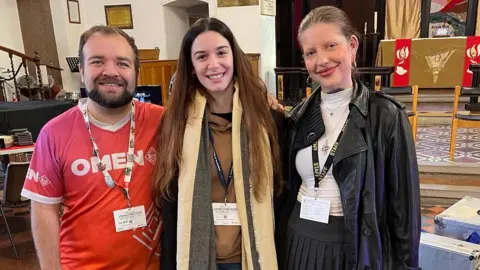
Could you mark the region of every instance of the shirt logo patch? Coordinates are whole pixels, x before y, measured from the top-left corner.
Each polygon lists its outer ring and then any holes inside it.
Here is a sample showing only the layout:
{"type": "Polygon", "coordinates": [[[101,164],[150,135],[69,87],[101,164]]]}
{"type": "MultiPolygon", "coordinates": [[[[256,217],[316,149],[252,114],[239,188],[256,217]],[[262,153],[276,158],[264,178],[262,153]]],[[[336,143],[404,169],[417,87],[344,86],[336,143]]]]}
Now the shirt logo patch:
{"type": "Polygon", "coordinates": [[[146,155],[145,154],[145,159],[152,163],[153,166],[156,162],[157,154],[156,150],[152,147],[150,147],[150,148],[146,155]]]}
{"type": "Polygon", "coordinates": [[[32,180],[37,183],[39,183],[44,187],[51,184],[51,183],[47,176],[44,175],[40,176],[40,174],[32,169],[33,168],[29,168],[27,172],[26,179],[28,180],[32,180]]]}
{"type": "Polygon", "coordinates": [[[51,184],[50,180],[44,175],[40,177],[39,180],[41,185],[45,187],[46,186],[51,184]]]}

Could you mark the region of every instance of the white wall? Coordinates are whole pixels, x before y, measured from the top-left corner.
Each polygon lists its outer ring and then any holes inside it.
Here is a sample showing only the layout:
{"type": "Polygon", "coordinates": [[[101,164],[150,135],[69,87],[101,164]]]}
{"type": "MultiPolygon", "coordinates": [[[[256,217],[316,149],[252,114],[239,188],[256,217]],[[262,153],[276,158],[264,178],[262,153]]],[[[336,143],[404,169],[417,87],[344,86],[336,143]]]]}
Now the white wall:
{"type": "MultiPolygon", "coordinates": [[[[21,32],[20,23],[17,5],[17,2],[12,0],[0,0],[0,45],[20,52],[24,53],[23,39],[21,32]]],[[[11,69],[10,59],[7,53],[0,51],[0,68],[4,68],[11,69]]],[[[21,62],[21,59],[14,56],[14,63],[16,69],[21,62]]],[[[0,76],[11,76],[11,74],[6,74],[0,73],[0,76]]],[[[7,97],[10,100],[12,92],[8,92],[7,97]]],[[[23,67],[19,74],[20,75],[24,75],[23,67]]],[[[0,69],[0,72],[7,71],[0,69]]],[[[13,81],[8,82],[13,85],[13,81]]],[[[11,89],[7,87],[7,91],[11,89]]]]}
{"type": "Polygon", "coordinates": [[[137,46],[141,49],[151,49],[156,47],[160,48],[160,59],[167,59],[166,56],[165,28],[163,8],[160,0],[139,0],[135,1],[131,0],[88,0],[84,2],[85,11],[83,15],[87,27],[100,24],[106,25],[105,9],[104,5],[113,5],[130,4],[132,9],[133,29],[125,29],[125,32],[135,38],[137,46]]]}
{"type": "MultiPolygon", "coordinates": [[[[63,84],[66,91],[71,91],[78,92],[81,86],[80,74],[71,72],[65,59],[67,56],[78,56],[78,47],[79,39],[82,33],[89,28],[95,25],[106,25],[105,9],[105,5],[130,4],[132,9],[133,29],[123,30],[134,38],[139,49],[144,49],[157,47],[160,48],[160,59],[167,59],[167,47],[163,7],[158,0],[144,0],[140,1],[124,0],[110,0],[80,1],[80,8],[81,24],[73,24],[69,22],[68,17],[67,1],[61,0],[50,0],[54,29],[59,57],[60,67],[65,70],[62,73],[63,84]]],[[[178,52],[174,57],[169,58],[175,60],[178,56],[178,52]]],[[[1,1],[14,1],[10,0],[0,0],[1,1]]]]}
{"type": "Polygon", "coordinates": [[[267,88],[272,95],[276,96],[276,79],[274,69],[276,66],[276,54],[275,17],[271,16],[265,16],[261,15],[261,26],[262,32],[260,36],[260,50],[261,58],[260,69],[262,73],[262,77],[267,86],[267,88]]]}
{"type": "Polygon", "coordinates": [[[163,6],[164,12],[165,23],[169,22],[166,28],[166,57],[169,59],[178,59],[179,54],[182,40],[189,27],[188,22],[188,17],[187,10],[174,7],[169,7],[165,6],[164,8],[163,6]]]}
{"type": "Polygon", "coordinates": [[[275,17],[271,16],[265,16],[261,15],[260,6],[225,7],[216,8],[216,13],[215,17],[227,24],[234,34],[240,46],[245,53],[260,53],[260,76],[264,81],[267,86],[268,91],[275,96],[276,91],[275,86],[275,76],[274,69],[276,66],[276,53],[275,30],[275,17]]]}
{"type": "Polygon", "coordinates": [[[221,7],[217,8],[217,12],[215,17],[222,21],[230,28],[241,48],[246,53],[260,53],[261,47],[260,37],[263,33],[261,25],[259,6],[241,6],[239,7],[221,7]]]}
{"type": "Polygon", "coordinates": [[[62,72],[63,90],[70,92],[79,92],[81,86],[80,73],[72,73],[66,61],[66,57],[74,57],[78,56],[78,45],[80,36],[85,30],[87,28],[85,22],[85,11],[83,3],[85,1],[80,1],[80,12],[81,24],[73,24],[69,22],[68,15],[67,1],[61,0],[50,0],[50,3],[55,36],[60,66],[63,70],[62,72]]]}

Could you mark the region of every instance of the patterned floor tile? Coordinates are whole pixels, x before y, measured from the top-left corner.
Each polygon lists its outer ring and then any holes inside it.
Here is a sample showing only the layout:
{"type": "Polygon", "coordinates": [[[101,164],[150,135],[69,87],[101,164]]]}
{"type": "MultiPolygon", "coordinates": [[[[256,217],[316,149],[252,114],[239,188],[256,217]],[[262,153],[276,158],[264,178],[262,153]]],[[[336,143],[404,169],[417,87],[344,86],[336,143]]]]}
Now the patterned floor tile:
{"type": "Polygon", "coordinates": [[[416,148],[418,161],[424,161],[444,163],[458,162],[467,163],[480,163],[480,129],[476,128],[461,128],[457,129],[457,134],[456,149],[453,162],[449,159],[450,137],[450,126],[438,125],[440,126],[426,126],[418,127],[417,132],[417,137],[416,148]]]}

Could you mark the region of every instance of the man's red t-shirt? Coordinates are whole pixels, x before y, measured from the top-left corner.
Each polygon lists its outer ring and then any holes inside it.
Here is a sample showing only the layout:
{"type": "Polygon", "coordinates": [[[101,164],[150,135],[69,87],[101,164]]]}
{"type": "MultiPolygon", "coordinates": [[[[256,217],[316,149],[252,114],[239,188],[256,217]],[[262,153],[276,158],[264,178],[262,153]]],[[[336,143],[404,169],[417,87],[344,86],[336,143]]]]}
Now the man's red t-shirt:
{"type": "MultiPolygon", "coordinates": [[[[145,209],[147,226],[142,228],[120,232],[116,232],[113,211],[127,208],[127,203],[120,187],[111,188],[107,187],[102,173],[97,168],[98,159],[93,155],[93,147],[80,108],[85,105],[85,100],[81,100],[78,106],[73,108],[52,120],[44,126],[38,137],[28,173],[26,178],[22,195],[34,201],[49,204],[64,203],[65,207],[60,226],[60,250],[62,269],[159,269],[159,240],[161,224],[159,212],[152,200],[151,178],[156,160],[155,140],[158,126],[163,108],[152,104],[135,102],[135,159],[129,191],[132,207],[144,205],[145,209]]],[[[120,185],[124,185],[124,168],[126,167],[131,114],[114,126],[101,123],[90,117],[92,134],[98,146],[100,157],[113,179],[120,185]]]]}

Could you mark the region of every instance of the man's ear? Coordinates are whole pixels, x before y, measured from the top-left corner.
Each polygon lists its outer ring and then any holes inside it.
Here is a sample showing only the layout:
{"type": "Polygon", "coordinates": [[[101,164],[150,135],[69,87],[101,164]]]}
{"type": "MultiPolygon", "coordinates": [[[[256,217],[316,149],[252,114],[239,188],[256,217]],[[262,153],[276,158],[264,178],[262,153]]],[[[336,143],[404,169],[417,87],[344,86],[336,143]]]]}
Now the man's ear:
{"type": "Polygon", "coordinates": [[[78,64],[79,72],[81,76],[81,82],[84,83],[85,83],[84,78],[84,70],[82,64],[78,64]]]}

